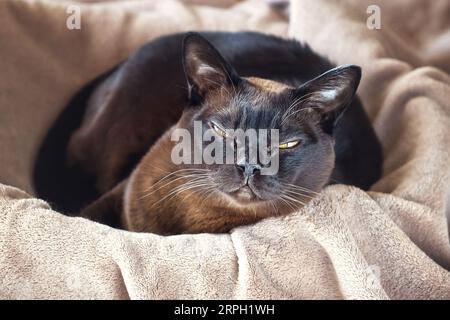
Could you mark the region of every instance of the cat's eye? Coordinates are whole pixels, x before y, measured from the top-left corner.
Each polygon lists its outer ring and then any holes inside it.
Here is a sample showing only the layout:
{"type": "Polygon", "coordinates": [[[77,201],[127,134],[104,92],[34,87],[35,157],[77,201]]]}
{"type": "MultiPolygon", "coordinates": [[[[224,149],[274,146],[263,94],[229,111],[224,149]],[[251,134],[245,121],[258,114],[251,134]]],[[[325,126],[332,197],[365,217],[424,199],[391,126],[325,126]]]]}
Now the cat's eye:
{"type": "Polygon", "coordinates": [[[214,131],[220,136],[222,137],[226,137],[227,135],[224,129],[223,129],[214,123],[211,123],[211,126],[214,131]]]}
{"type": "Polygon", "coordinates": [[[289,149],[295,147],[300,144],[301,140],[293,140],[295,141],[291,141],[283,143],[279,145],[279,149],[289,149]]]}

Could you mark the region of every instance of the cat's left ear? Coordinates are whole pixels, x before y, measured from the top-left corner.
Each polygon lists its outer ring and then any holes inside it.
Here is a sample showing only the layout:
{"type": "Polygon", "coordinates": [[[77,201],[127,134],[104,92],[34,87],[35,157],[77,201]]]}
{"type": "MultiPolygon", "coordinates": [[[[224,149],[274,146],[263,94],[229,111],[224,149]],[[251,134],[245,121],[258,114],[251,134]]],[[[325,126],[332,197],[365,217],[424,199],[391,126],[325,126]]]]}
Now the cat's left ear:
{"type": "Polygon", "coordinates": [[[208,94],[216,90],[226,86],[236,86],[240,79],[235,70],[233,69],[213,46],[212,44],[199,34],[191,32],[187,34],[183,42],[183,64],[184,70],[188,84],[190,99],[203,98],[208,94]]]}
{"type": "Polygon", "coordinates": [[[296,97],[302,101],[302,108],[309,108],[321,114],[322,123],[326,126],[334,126],[339,117],[345,109],[351,102],[357,90],[361,77],[361,68],[355,65],[343,65],[330,70],[309,81],[296,90],[296,97]]]}

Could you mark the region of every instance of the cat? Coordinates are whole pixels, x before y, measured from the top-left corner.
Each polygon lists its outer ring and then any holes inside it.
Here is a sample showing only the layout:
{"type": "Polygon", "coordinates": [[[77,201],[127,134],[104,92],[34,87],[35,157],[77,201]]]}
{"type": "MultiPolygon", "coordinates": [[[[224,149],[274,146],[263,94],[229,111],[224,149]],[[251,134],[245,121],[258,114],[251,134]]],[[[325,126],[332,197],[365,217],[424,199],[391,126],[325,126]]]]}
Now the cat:
{"type": "MultiPolygon", "coordinates": [[[[64,166],[60,178],[69,177],[80,189],[95,182],[95,191],[81,199],[64,201],[60,195],[67,190],[49,191],[50,183],[42,183],[42,169],[56,134],[61,127],[61,120],[50,132],[41,150],[35,172],[37,190],[62,208],[83,208],[83,215],[91,219],[133,231],[151,232],[164,235],[208,232],[219,233],[269,217],[289,214],[302,207],[328,184],[339,183],[353,185],[366,190],[380,177],[382,168],[382,153],[380,144],[359,99],[355,94],[361,78],[361,68],[353,65],[335,66],[299,42],[253,32],[203,32],[164,36],[148,43],[120,65],[96,80],[73,99],[60,119],[68,119],[69,110],[77,110],[84,114],[72,117],[71,132],[59,136],[59,146],[67,149],[69,167],[64,166]],[[211,130],[217,139],[226,137],[228,129],[276,129],[279,133],[277,174],[262,175],[262,162],[251,163],[247,157],[230,164],[175,164],[172,157],[174,131],[182,129],[193,134],[194,122],[201,124],[202,130],[211,130]]],[[[76,199],[77,191],[71,190],[76,199]]]]}

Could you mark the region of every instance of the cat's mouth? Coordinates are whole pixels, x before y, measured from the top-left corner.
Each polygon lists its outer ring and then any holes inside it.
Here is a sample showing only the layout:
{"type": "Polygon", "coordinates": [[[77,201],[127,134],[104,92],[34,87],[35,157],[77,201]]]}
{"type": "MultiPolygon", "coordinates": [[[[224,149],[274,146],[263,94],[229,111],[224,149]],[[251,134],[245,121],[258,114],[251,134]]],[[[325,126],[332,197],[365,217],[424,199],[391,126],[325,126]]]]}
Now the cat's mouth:
{"type": "Polygon", "coordinates": [[[249,183],[244,185],[231,193],[229,194],[239,202],[244,204],[252,202],[256,202],[263,201],[263,200],[249,183]]]}

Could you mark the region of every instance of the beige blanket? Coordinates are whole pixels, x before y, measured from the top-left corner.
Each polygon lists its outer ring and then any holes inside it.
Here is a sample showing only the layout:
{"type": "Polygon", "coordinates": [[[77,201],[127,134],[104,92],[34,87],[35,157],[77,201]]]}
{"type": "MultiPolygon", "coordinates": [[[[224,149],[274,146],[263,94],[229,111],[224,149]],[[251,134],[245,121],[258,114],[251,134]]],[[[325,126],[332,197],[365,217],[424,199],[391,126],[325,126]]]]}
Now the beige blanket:
{"type": "Polygon", "coordinates": [[[81,9],[81,30],[67,30],[66,25],[68,1],[2,0],[0,4],[0,164],[0,279],[0,298],[115,298],[154,299],[177,298],[306,298],[357,299],[450,298],[450,249],[448,227],[450,211],[450,77],[444,70],[450,71],[450,5],[449,1],[360,1],[292,0],[290,23],[283,13],[271,10],[263,1],[191,1],[197,4],[168,0],[94,2],[76,3],[81,9]],[[31,173],[34,157],[44,134],[70,97],[85,83],[112,66],[146,41],[162,34],[190,29],[203,30],[256,30],[285,36],[290,35],[307,42],[317,51],[339,64],[354,63],[362,66],[364,75],[359,92],[383,145],[385,157],[383,178],[367,193],[355,188],[341,185],[329,187],[301,211],[286,218],[271,219],[221,235],[202,234],[165,237],[116,230],[81,218],[69,218],[51,210],[48,204],[32,197],[31,173]],[[378,4],[381,11],[381,29],[370,30],[366,24],[369,4],[378,4]]]}

